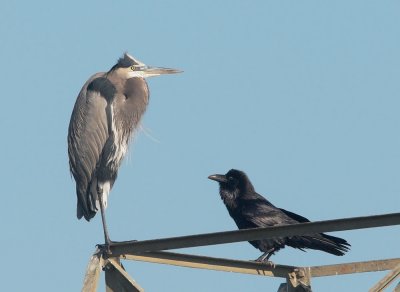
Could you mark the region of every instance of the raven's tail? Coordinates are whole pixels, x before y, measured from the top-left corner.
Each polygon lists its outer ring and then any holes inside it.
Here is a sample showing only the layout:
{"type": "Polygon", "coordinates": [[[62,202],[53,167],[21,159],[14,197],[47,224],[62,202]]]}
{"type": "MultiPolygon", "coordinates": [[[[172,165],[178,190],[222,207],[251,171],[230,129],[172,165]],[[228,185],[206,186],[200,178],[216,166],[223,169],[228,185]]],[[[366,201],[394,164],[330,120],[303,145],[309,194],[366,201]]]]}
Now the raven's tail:
{"type": "Polygon", "coordinates": [[[291,243],[287,243],[289,246],[300,249],[306,248],[319,250],[335,255],[339,256],[343,256],[346,252],[350,250],[350,244],[345,240],[341,238],[328,235],[324,234],[325,233],[322,233],[309,236],[303,236],[295,237],[291,239],[291,243]]]}

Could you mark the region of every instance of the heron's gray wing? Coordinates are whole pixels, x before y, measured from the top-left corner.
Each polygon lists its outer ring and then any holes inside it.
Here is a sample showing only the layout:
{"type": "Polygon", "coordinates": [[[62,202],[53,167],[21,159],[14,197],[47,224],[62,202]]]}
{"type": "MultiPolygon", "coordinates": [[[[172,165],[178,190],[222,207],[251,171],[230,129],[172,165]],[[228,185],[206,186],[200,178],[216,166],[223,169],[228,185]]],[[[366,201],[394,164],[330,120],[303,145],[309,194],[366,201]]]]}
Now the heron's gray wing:
{"type": "Polygon", "coordinates": [[[76,101],[70,122],[68,134],[68,149],[70,168],[71,172],[75,179],[78,200],[77,207],[77,217],[80,219],[83,215],[87,221],[96,214],[95,200],[90,197],[90,184],[94,174],[102,152],[108,138],[108,125],[106,109],[107,105],[107,101],[99,91],[87,90],[88,85],[95,79],[102,76],[102,73],[98,73],[89,79],[82,89],[76,101]]]}

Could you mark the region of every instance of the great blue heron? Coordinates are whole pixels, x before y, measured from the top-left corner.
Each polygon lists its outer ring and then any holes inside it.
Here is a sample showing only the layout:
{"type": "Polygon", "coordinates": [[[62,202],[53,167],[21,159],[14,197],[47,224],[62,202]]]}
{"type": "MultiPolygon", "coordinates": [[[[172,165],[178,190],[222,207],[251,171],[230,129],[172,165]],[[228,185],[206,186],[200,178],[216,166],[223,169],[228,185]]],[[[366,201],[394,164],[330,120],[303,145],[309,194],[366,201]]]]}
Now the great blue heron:
{"type": "Polygon", "coordinates": [[[117,177],[119,166],[127,151],[130,139],[142,116],[146,109],[149,99],[149,91],[145,78],[165,74],[172,74],[182,72],[178,70],[167,68],[150,67],[125,53],[108,72],[101,72],[94,75],[85,83],[78,96],[71,117],[68,133],[68,149],[70,170],[76,182],[77,204],[77,215],[78,219],[84,218],[88,221],[95,216],[96,212],[100,209],[101,211],[105,242],[108,247],[111,243],[107,228],[105,217],[105,210],[109,193],[117,177]]]}

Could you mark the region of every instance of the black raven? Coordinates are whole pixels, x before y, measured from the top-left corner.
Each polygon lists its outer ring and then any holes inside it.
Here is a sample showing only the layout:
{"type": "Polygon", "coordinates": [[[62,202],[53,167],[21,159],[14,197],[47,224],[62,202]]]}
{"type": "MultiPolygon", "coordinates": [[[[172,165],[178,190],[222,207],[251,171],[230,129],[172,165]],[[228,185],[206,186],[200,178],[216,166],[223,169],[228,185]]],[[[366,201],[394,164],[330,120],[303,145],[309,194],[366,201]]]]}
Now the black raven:
{"type": "MultiPolygon", "coordinates": [[[[276,207],[255,191],[254,187],[245,173],[238,170],[232,169],[224,175],[217,174],[208,176],[209,179],[217,181],[220,187],[220,195],[230,215],[234,220],[239,229],[243,229],[274,226],[281,225],[287,225],[299,223],[310,222],[308,219],[292,212],[276,207]]],[[[304,248],[320,250],[334,255],[341,256],[349,250],[350,244],[344,239],[324,234],[323,232],[311,235],[279,237],[261,240],[249,241],[249,243],[264,253],[256,261],[268,261],[273,254],[283,248],[287,245],[304,251],[304,248]]]]}

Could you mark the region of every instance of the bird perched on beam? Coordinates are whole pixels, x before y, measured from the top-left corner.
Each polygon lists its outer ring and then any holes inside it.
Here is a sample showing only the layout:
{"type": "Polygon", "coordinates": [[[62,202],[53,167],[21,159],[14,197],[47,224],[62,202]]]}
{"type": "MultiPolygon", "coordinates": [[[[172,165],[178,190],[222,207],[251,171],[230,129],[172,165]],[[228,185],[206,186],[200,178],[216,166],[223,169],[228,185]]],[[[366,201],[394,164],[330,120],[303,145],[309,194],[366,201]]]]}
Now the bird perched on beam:
{"type": "MultiPolygon", "coordinates": [[[[292,212],[276,207],[266,199],[255,191],[254,187],[245,173],[238,170],[232,169],[224,175],[219,174],[211,175],[207,178],[219,182],[220,191],[220,195],[231,217],[232,217],[239,229],[243,229],[295,224],[299,223],[310,222],[308,219],[292,212]]],[[[280,237],[251,241],[248,242],[264,253],[255,261],[267,262],[273,254],[286,246],[286,245],[304,251],[304,249],[311,249],[320,250],[337,256],[341,256],[349,250],[350,244],[344,239],[332,236],[322,233],[318,233],[310,235],[280,237]]]]}
{"type": "Polygon", "coordinates": [[[93,218],[100,208],[101,212],[105,239],[107,247],[111,243],[108,233],[104,211],[107,206],[108,196],[117,177],[119,166],[127,151],[129,142],[147,107],[149,99],[149,90],[145,78],[165,74],[172,74],[182,72],[176,69],[152,67],[148,66],[126,53],[125,53],[109,71],[94,74],[83,86],[77,98],[71,117],[68,132],[68,150],[70,170],[76,182],[77,204],[77,215],[78,219],[84,218],[88,221],[93,218]]]}

